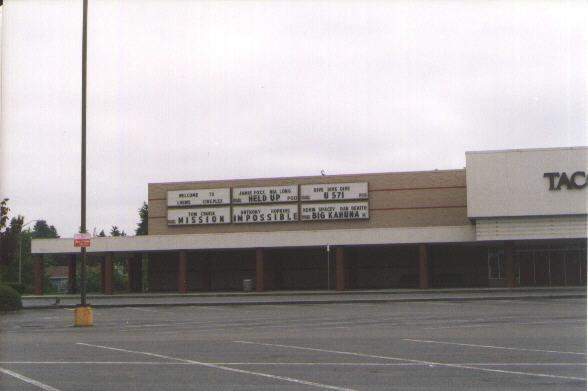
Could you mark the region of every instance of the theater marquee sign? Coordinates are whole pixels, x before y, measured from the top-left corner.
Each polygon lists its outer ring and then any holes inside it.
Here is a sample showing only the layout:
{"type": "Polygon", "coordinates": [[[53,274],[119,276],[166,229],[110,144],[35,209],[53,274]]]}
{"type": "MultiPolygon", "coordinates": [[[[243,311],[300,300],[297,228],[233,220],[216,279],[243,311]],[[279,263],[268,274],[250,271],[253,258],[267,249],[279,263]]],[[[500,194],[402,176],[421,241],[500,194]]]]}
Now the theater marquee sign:
{"type": "Polygon", "coordinates": [[[367,182],[362,183],[345,183],[331,184],[301,185],[301,201],[314,201],[337,200],[368,199],[368,189],[367,182]]]}
{"type": "Polygon", "coordinates": [[[345,220],[356,220],[369,219],[369,210],[367,201],[361,201],[363,202],[347,203],[330,203],[308,204],[303,204],[301,207],[301,221],[345,220]]]}
{"type": "Polygon", "coordinates": [[[295,203],[294,205],[282,205],[278,206],[274,205],[250,206],[237,206],[233,207],[233,223],[262,223],[285,222],[298,221],[298,207],[295,203]]]}
{"type": "Polygon", "coordinates": [[[168,218],[168,225],[199,225],[222,224],[226,224],[231,222],[230,207],[226,206],[227,207],[217,207],[211,208],[207,207],[201,208],[179,209],[168,209],[167,220],[168,218]]]}
{"type": "Polygon", "coordinates": [[[267,223],[306,222],[344,220],[369,220],[368,191],[368,182],[356,183],[310,184],[261,187],[249,187],[168,191],[167,196],[167,220],[169,226],[189,225],[267,223]]]}
{"type": "Polygon", "coordinates": [[[238,188],[233,188],[232,201],[233,204],[249,204],[272,203],[277,203],[294,202],[298,201],[298,185],[292,185],[290,186],[262,187],[238,188]]]}
{"type": "Polygon", "coordinates": [[[230,188],[223,188],[221,189],[203,189],[191,190],[169,191],[167,193],[167,206],[188,206],[223,205],[230,204],[230,188]]]}

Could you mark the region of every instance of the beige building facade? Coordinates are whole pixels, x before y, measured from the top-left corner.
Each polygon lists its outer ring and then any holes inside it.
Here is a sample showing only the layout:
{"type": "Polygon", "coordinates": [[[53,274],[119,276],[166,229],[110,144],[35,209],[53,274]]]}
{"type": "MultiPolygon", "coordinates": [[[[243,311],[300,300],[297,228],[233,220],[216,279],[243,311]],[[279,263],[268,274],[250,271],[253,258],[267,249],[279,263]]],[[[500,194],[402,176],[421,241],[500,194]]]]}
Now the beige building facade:
{"type": "MultiPolygon", "coordinates": [[[[149,234],[160,235],[241,232],[296,231],[346,229],[394,228],[405,227],[459,226],[470,224],[467,214],[466,175],[464,170],[441,171],[320,176],[217,181],[148,184],[149,224],[149,234]],[[167,192],[181,190],[188,192],[192,190],[203,191],[220,188],[229,189],[235,192],[240,188],[259,188],[268,187],[277,189],[284,186],[293,186],[297,188],[307,185],[327,187],[332,184],[344,184],[347,183],[363,183],[367,184],[369,209],[369,219],[354,220],[350,219],[315,221],[291,221],[283,223],[211,224],[177,226],[168,224],[167,192]]],[[[324,203],[334,204],[342,202],[332,200],[313,202],[299,201],[269,205],[288,205],[301,208],[309,204],[324,203]]],[[[266,205],[254,201],[249,205],[266,205]]],[[[232,204],[232,208],[242,204],[232,204]]],[[[186,209],[180,206],[175,209],[186,209]]]]}

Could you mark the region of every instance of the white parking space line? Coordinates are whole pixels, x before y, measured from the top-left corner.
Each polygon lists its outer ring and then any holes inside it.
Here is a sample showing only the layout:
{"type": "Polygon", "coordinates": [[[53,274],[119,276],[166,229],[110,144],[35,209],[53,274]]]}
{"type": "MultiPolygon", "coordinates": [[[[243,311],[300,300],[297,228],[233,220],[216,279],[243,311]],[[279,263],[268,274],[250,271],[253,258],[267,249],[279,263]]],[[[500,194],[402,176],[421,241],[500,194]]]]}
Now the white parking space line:
{"type": "Polygon", "coordinates": [[[35,380],[15,372],[7,369],[3,368],[0,367],[0,373],[3,373],[16,378],[22,381],[35,386],[45,391],[59,391],[59,389],[53,387],[35,380]]]}
{"type": "MultiPolygon", "coordinates": [[[[249,362],[228,362],[226,363],[213,363],[220,365],[250,365],[273,366],[352,366],[428,366],[431,364],[425,363],[416,363],[412,362],[398,363],[376,363],[370,362],[364,363],[342,362],[344,363],[330,362],[249,362]]],[[[478,363],[450,363],[453,365],[465,365],[488,366],[586,366],[586,363],[485,363],[482,362],[478,363]]]]}
{"type": "MultiPolygon", "coordinates": [[[[267,329],[285,329],[285,331],[297,330],[303,327],[306,329],[322,329],[326,328],[331,329],[337,328],[342,329],[360,326],[364,328],[369,327],[380,327],[384,325],[388,327],[395,326],[413,326],[422,327],[424,321],[408,322],[401,318],[395,317],[388,317],[380,319],[374,319],[371,323],[364,320],[334,319],[326,316],[326,318],[314,318],[303,321],[298,320],[282,321],[277,324],[274,318],[245,319],[239,322],[219,326],[217,321],[207,321],[203,322],[195,321],[189,321],[170,323],[123,325],[120,331],[123,332],[133,331],[141,328],[168,327],[173,326],[175,330],[186,329],[203,331],[214,330],[227,330],[246,327],[246,328],[267,329]],[[399,322],[389,322],[399,320],[399,322]],[[271,321],[267,324],[265,321],[271,321]]],[[[431,327],[423,327],[426,330],[460,328],[495,327],[495,323],[474,324],[464,325],[463,323],[474,321],[480,321],[489,322],[496,319],[503,320],[508,320],[520,317],[518,316],[503,316],[505,317],[493,318],[457,319],[441,321],[445,323],[449,322],[454,324],[450,325],[431,327]]]]}
{"type": "Polygon", "coordinates": [[[0,364],[23,365],[91,365],[191,365],[188,363],[177,362],[173,362],[165,361],[167,362],[145,361],[0,361],[0,364]]]}
{"type": "MultiPolygon", "coordinates": [[[[137,328],[166,327],[172,326],[177,327],[192,327],[217,329],[220,328],[225,329],[247,327],[280,328],[295,328],[304,327],[309,328],[340,327],[344,326],[381,327],[383,323],[387,326],[421,326],[428,320],[412,321],[408,321],[411,317],[387,316],[374,319],[370,321],[353,319],[346,317],[341,318],[329,316],[315,317],[317,316],[303,320],[292,318],[287,318],[280,321],[276,321],[275,317],[258,317],[250,319],[242,319],[238,322],[229,325],[223,324],[219,326],[217,321],[207,321],[189,320],[176,322],[162,323],[150,323],[126,325],[122,325],[122,329],[127,328],[133,329],[137,328]]],[[[440,322],[449,323],[453,325],[437,327],[488,327],[496,324],[470,325],[462,325],[467,322],[476,321],[508,320],[521,317],[512,315],[495,318],[453,319],[445,319],[440,322]]]]}
{"type": "Polygon", "coordinates": [[[263,304],[262,309],[266,309],[270,308],[269,309],[273,308],[284,309],[284,305],[264,305],[263,304]]]}
{"type": "Polygon", "coordinates": [[[122,327],[126,329],[137,328],[142,328],[159,327],[163,327],[170,326],[170,324],[165,323],[162,323],[158,324],[148,324],[130,325],[126,325],[122,327]]]}
{"type": "Polygon", "coordinates": [[[564,363],[556,363],[558,362],[552,363],[520,363],[516,362],[494,363],[486,363],[480,362],[482,363],[461,363],[458,365],[463,365],[486,366],[586,366],[586,362],[564,363]]]}
{"type": "MultiPolygon", "coordinates": [[[[540,321],[518,322],[509,322],[508,324],[509,326],[532,325],[548,325],[553,324],[564,325],[568,325],[575,324],[579,322],[585,322],[585,320],[577,319],[579,320],[555,321],[540,321]]],[[[465,328],[488,327],[496,327],[496,323],[488,323],[486,324],[458,325],[428,327],[422,328],[425,330],[450,329],[455,328],[465,328]]],[[[475,318],[471,320],[476,320],[475,318]]]]}
{"type": "Polygon", "coordinates": [[[447,326],[429,327],[422,328],[425,330],[432,330],[445,329],[464,328],[468,328],[489,327],[494,327],[497,325],[493,324],[476,324],[474,325],[459,325],[447,326]]]}
{"type": "Polygon", "coordinates": [[[289,377],[279,376],[258,372],[248,371],[216,364],[208,363],[162,355],[148,352],[136,351],[112,347],[106,346],[83,343],[77,343],[77,345],[92,347],[128,353],[139,354],[176,361],[212,368],[238,373],[263,377],[272,379],[285,381],[319,388],[332,390],[345,391],[356,391],[352,389],[340,387],[297,379],[289,377]]]}
{"type": "Polygon", "coordinates": [[[176,330],[183,329],[196,330],[194,329],[203,330],[211,330],[226,329],[246,327],[292,327],[292,324],[284,325],[264,325],[263,320],[274,320],[274,318],[260,318],[262,319],[248,320],[246,319],[242,321],[236,322],[226,326],[219,326],[219,321],[192,321],[194,320],[180,322],[158,323],[152,324],[148,323],[144,324],[126,325],[122,325],[120,331],[130,331],[126,329],[162,327],[170,328],[168,327],[175,327],[176,330]]]}
{"type": "Polygon", "coordinates": [[[585,323],[587,319],[579,319],[575,320],[557,321],[542,321],[522,322],[516,322],[512,324],[519,325],[541,325],[548,324],[567,325],[577,323],[585,323]]]}
{"type": "Polygon", "coordinates": [[[504,370],[487,368],[483,368],[467,365],[418,360],[405,358],[386,356],[375,355],[351,352],[331,350],[299,346],[265,343],[246,341],[232,341],[237,343],[258,345],[291,349],[338,354],[359,357],[378,358],[378,359],[402,361],[416,363],[426,364],[430,366],[438,366],[474,370],[479,371],[499,373],[537,377],[552,378],[572,380],[580,380],[584,381],[588,379],[578,377],[554,375],[539,373],[533,373],[517,371],[504,370]]]}
{"type": "MultiPolygon", "coordinates": [[[[368,362],[359,363],[353,362],[211,362],[208,364],[221,365],[267,366],[367,366],[384,366],[388,367],[401,366],[430,366],[426,363],[416,363],[412,362],[396,363],[368,362]]],[[[153,361],[0,361],[0,364],[9,365],[148,365],[146,366],[157,365],[169,366],[178,365],[194,365],[193,363],[187,362],[153,361]]],[[[475,363],[451,363],[455,365],[497,366],[586,366],[586,363],[575,362],[560,363],[556,362],[552,363],[520,363],[516,362],[510,363],[490,363],[479,362],[475,363]]]]}
{"type": "Polygon", "coordinates": [[[127,307],[127,309],[129,309],[142,312],[152,312],[156,313],[159,312],[163,312],[161,311],[151,309],[135,307],[127,307]]]}
{"type": "Polygon", "coordinates": [[[472,347],[494,349],[498,349],[520,351],[540,352],[547,353],[568,354],[575,355],[579,355],[586,356],[586,353],[549,350],[523,348],[505,347],[501,346],[485,345],[471,344],[440,341],[427,340],[411,339],[401,339],[404,341],[420,343],[427,343],[448,345],[452,345],[468,347],[472,347]]]}

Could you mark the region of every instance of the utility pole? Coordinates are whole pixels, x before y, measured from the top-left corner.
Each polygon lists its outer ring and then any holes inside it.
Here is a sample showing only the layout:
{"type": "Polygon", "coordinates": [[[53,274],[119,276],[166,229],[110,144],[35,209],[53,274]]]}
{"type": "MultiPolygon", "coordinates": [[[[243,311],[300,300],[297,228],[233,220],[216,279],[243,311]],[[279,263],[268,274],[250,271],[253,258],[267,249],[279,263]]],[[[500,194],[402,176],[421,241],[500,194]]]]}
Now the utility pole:
{"type": "MultiPolygon", "coordinates": [[[[81,229],[81,233],[86,233],[86,121],[87,69],[87,14],[88,0],[83,0],[82,50],[82,90],[81,135],[81,229]]],[[[81,306],[86,306],[86,248],[81,246],[81,306]]]]}
{"type": "MultiPolygon", "coordinates": [[[[87,28],[88,0],[83,0],[82,46],[82,96],[81,119],[81,221],[80,230],[82,234],[86,234],[86,137],[86,114],[87,84],[87,28]]],[[[93,326],[93,312],[91,307],[87,304],[86,297],[86,247],[81,245],[81,261],[80,284],[81,304],[75,309],[74,318],[74,326],[93,326]]]]}

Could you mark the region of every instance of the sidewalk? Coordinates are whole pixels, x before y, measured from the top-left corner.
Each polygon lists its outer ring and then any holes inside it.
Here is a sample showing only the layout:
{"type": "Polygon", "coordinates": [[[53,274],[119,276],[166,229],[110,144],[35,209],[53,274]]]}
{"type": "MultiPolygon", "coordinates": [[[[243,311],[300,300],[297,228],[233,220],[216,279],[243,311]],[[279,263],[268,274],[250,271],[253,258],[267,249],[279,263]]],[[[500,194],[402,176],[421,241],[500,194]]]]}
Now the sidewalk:
{"type": "MultiPolygon", "coordinates": [[[[182,306],[259,305],[355,303],[404,302],[432,301],[512,300],[543,299],[586,298],[587,292],[586,287],[555,287],[553,288],[517,288],[513,289],[499,288],[432,289],[423,290],[407,289],[358,291],[354,290],[338,292],[332,291],[284,291],[254,292],[196,292],[184,294],[168,293],[116,294],[112,295],[91,294],[87,295],[87,302],[94,307],[113,307],[182,306]]],[[[63,295],[23,296],[22,301],[24,309],[53,308],[71,308],[80,303],[80,295],[63,295]]]]}

